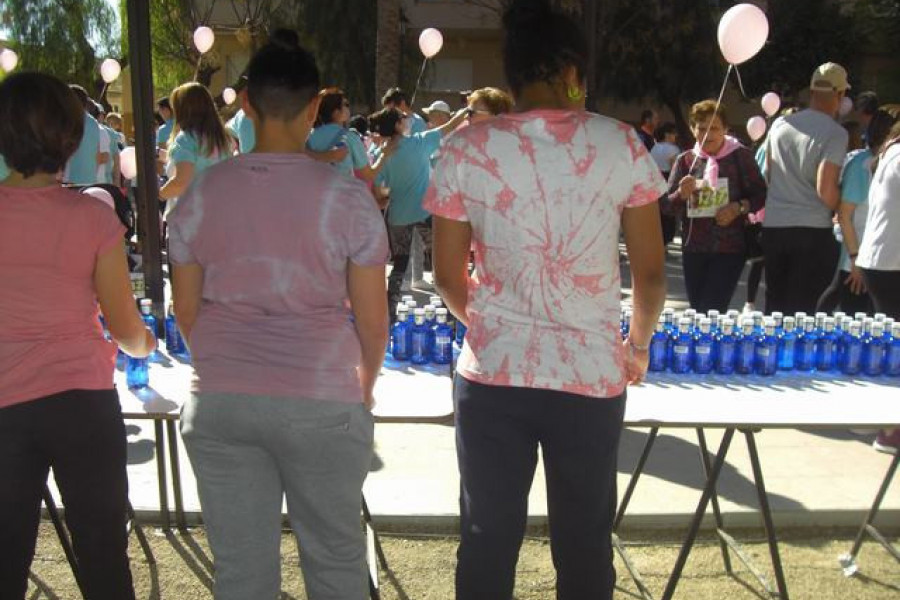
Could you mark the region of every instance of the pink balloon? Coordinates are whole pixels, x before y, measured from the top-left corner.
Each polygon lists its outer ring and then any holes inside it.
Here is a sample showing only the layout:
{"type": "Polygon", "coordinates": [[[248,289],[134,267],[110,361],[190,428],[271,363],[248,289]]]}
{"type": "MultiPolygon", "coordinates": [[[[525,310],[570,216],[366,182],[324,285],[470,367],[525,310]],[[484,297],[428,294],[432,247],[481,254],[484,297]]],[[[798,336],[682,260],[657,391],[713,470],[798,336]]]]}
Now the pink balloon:
{"type": "Polygon", "coordinates": [[[779,95],[773,92],[768,92],[761,98],[761,106],[766,115],[771,117],[777,113],[780,107],[781,101],[779,95]]]}
{"type": "Polygon", "coordinates": [[[747,131],[752,141],[757,141],[765,134],[767,127],[765,119],[760,116],[754,116],[749,119],[747,123],[747,131]]]}
{"type": "Polygon", "coordinates": [[[443,44],[443,37],[439,30],[432,28],[428,28],[423,30],[419,37],[419,47],[425,58],[431,58],[437,54],[441,49],[443,44]]]}
{"type": "Polygon", "coordinates": [[[764,45],[767,39],[769,31],[769,25],[765,13],[755,5],[745,3],[734,6],[724,13],[719,23],[718,30],[718,43],[725,60],[733,65],[737,65],[747,61],[758,53],[764,45]]]}
{"type": "Polygon", "coordinates": [[[839,116],[843,117],[849,114],[853,109],[854,103],[850,98],[845,96],[846,97],[842,98],[839,110],[839,116]]]}
{"type": "Polygon", "coordinates": [[[195,46],[200,54],[204,54],[212,48],[215,40],[215,35],[212,29],[206,26],[200,26],[193,32],[193,39],[195,46]]]}

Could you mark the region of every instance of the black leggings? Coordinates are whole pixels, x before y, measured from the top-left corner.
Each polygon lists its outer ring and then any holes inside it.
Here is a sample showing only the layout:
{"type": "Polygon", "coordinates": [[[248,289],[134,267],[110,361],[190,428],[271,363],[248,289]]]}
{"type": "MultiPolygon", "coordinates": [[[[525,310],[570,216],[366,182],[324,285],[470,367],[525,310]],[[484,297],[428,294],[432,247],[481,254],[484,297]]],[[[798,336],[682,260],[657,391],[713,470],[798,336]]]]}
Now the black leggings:
{"type": "Polygon", "coordinates": [[[712,308],[722,312],[727,311],[744,267],[745,259],[744,254],[685,252],[682,256],[684,276],[690,306],[699,312],[706,312],[712,308]]]}
{"type": "Polygon", "coordinates": [[[872,302],[868,293],[854,294],[845,282],[851,273],[838,269],[833,281],[820,298],[817,304],[816,311],[821,312],[831,313],[838,309],[850,315],[860,312],[871,313],[873,308],[872,302]]]}
{"type": "Polygon", "coordinates": [[[867,269],[862,269],[865,282],[873,303],[875,311],[884,313],[889,317],[900,320],[900,271],[887,271],[867,269]]]}
{"type": "Polygon", "coordinates": [[[134,600],[134,594],[127,552],[127,517],[126,434],[116,390],[70,390],[0,409],[0,599],[20,599],[25,597],[28,575],[34,554],[40,518],[41,496],[51,467],[65,507],[65,519],[71,534],[80,573],[87,597],[93,600],[134,600]]]}

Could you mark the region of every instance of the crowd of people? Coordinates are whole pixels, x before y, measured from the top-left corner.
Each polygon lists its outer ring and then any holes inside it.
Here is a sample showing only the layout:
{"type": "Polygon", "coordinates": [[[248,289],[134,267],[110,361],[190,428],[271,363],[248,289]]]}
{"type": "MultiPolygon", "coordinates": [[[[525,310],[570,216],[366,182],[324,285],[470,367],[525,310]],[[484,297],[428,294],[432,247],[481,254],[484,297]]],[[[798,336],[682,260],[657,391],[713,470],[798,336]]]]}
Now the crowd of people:
{"type": "MultiPolygon", "coordinates": [[[[748,257],[757,283],[765,269],[767,311],[877,310],[900,320],[900,127],[897,110],[861,94],[865,147],[852,148],[837,113],[849,86],[844,68],[827,62],[811,75],[809,108],[782,112],[756,150],[735,137],[726,107],[710,99],[692,105],[688,123],[696,143],[682,152],[676,127],[648,109],[635,127],[585,110],[588,44],[577,23],[542,2],[514,2],[504,15],[504,70],[508,89],[476,89],[456,111],[440,99],[418,114],[398,87],[384,93],[381,111],[354,116],[346,92],[322,85],[314,57],[290,30],[275,31],[249,62],[240,108],[226,123],[206,87],[188,82],[157,103],[160,189],[175,316],[192,355],[196,378],[182,413],[181,433],[193,467],[214,560],[216,599],[277,598],[280,588],[280,528],[283,497],[298,540],[307,595],[316,599],[363,599],[368,593],[364,538],[359,525],[361,488],[372,459],[374,386],[384,358],[389,324],[407,270],[414,284],[427,269],[448,309],[468,330],[455,375],[454,396],[460,491],[461,537],[455,574],[458,599],[511,598],[539,447],[543,455],[558,598],[611,598],[615,580],[610,538],[616,506],[616,461],[628,385],[641,382],[647,370],[649,341],[665,300],[664,248],[680,231],[687,300],[698,311],[728,309],[748,257]],[[633,287],[630,334],[620,337],[620,238],[624,239],[633,287]]],[[[9,283],[0,294],[0,576],[0,598],[23,598],[35,547],[42,491],[51,468],[62,495],[85,590],[92,599],[134,598],[127,555],[125,430],[113,379],[116,345],[134,357],[148,356],[157,344],[133,303],[121,215],[78,191],[85,186],[122,186],[118,156],[125,146],[120,115],[108,113],[81,88],[38,73],[11,74],[0,85],[0,273],[9,283]]]]}

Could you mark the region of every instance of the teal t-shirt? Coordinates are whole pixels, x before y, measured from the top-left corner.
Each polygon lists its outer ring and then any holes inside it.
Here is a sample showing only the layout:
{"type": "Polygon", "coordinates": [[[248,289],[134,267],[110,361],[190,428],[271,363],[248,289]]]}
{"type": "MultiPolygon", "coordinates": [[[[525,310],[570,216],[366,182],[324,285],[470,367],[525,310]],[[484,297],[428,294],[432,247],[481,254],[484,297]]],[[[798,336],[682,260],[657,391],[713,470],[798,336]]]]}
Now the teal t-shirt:
{"type": "Polygon", "coordinates": [[[110,141],[110,160],[105,164],[106,182],[112,183],[113,170],[115,165],[115,159],[120,153],[118,133],[110,127],[102,124],[102,133],[108,136],[110,141]]]}
{"type": "Polygon", "coordinates": [[[411,116],[410,135],[424,132],[428,129],[427,121],[417,113],[413,112],[412,111],[411,116]]]}
{"type": "Polygon", "coordinates": [[[332,149],[340,144],[344,144],[348,149],[348,153],[342,161],[334,164],[342,174],[353,176],[355,169],[360,169],[368,165],[368,157],[363,144],[359,136],[336,123],[330,123],[314,128],[307,141],[307,148],[316,152],[324,152],[332,149]]]}
{"type": "Polygon", "coordinates": [[[4,180],[10,175],[10,171],[2,155],[0,155],[0,181],[4,180]]]}
{"type": "Polygon", "coordinates": [[[193,133],[182,131],[177,134],[168,150],[168,162],[174,165],[183,162],[189,162],[194,164],[194,178],[208,168],[213,165],[223,160],[228,157],[217,151],[209,152],[208,149],[202,149],[198,139],[193,133]]]}
{"type": "Polygon", "coordinates": [[[439,130],[433,129],[402,138],[375,180],[377,184],[390,188],[390,204],[388,210],[388,221],[390,225],[405,225],[423,221],[431,215],[421,206],[430,182],[431,170],[430,158],[440,147],[442,135],[439,130]]]}
{"type": "Polygon", "coordinates": [[[85,112],[84,117],[84,131],[79,146],[67,163],[64,178],[66,182],[79,185],[87,185],[97,183],[98,164],[97,160],[101,131],[100,124],[92,117],[85,112]]]}
{"type": "Polygon", "coordinates": [[[159,127],[157,134],[157,147],[166,147],[174,127],[174,119],[166,120],[163,125],[159,127]]]}
{"type": "MultiPolygon", "coordinates": [[[[840,180],[841,190],[841,202],[856,205],[852,220],[858,240],[862,240],[867,218],[868,208],[867,201],[872,175],[870,169],[873,156],[871,150],[863,149],[848,153],[842,171],[840,180]]],[[[841,270],[849,272],[851,267],[846,245],[841,243],[841,255],[839,265],[841,270]]]]}
{"type": "Polygon", "coordinates": [[[239,150],[241,154],[251,153],[255,146],[255,131],[253,122],[245,113],[242,108],[234,116],[226,125],[226,126],[238,140],[239,144],[239,150]]]}

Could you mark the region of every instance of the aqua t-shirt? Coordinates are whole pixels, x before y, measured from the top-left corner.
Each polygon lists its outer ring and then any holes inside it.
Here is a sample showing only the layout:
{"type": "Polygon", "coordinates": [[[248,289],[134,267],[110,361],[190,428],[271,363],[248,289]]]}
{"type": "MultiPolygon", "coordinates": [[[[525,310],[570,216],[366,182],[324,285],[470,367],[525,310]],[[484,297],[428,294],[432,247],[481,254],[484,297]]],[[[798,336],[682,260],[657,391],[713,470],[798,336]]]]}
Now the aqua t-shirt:
{"type": "Polygon", "coordinates": [[[167,147],[168,142],[174,127],[174,119],[170,119],[165,121],[163,125],[159,127],[157,134],[157,147],[167,147]]]}
{"type": "Polygon", "coordinates": [[[101,130],[99,123],[88,114],[84,113],[84,131],[79,146],[68,162],[65,170],[64,181],[79,185],[87,185],[97,183],[98,162],[97,157],[99,146],[101,130]]]}
{"type": "Polygon", "coordinates": [[[316,152],[322,152],[330,150],[342,144],[348,148],[348,152],[344,159],[334,165],[343,174],[352,176],[355,169],[360,169],[368,165],[368,157],[361,139],[356,135],[337,123],[330,123],[314,128],[307,141],[307,148],[316,152]]]}
{"type": "Polygon", "coordinates": [[[168,150],[168,160],[170,164],[175,165],[182,162],[188,162],[194,164],[194,178],[211,166],[228,157],[216,150],[210,153],[208,149],[202,148],[198,139],[193,133],[181,131],[175,137],[168,150]]]}
{"type": "Polygon", "coordinates": [[[390,202],[388,210],[388,221],[390,225],[399,226],[425,221],[430,215],[421,205],[430,182],[431,172],[430,158],[440,147],[442,136],[440,130],[434,129],[411,135],[402,139],[379,173],[376,183],[390,188],[390,202]]]}
{"type": "Polygon", "coordinates": [[[425,132],[428,128],[427,121],[417,113],[413,112],[411,114],[410,135],[425,132]]]}
{"type": "MultiPolygon", "coordinates": [[[[858,241],[861,242],[865,228],[868,211],[868,197],[872,174],[870,170],[873,156],[871,150],[863,149],[848,153],[842,170],[840,183],[841,187],[841,202],[856,205],[852,220],[858,241]]],[[[849,272],[851,268],[846,246],[842,243],[841,248],[840,269],[849,272]]]]}
{"type": "Polygon", "coordinates": [[[0,155],[0,181],[4,180],[10,175],[10,171],[2,155],[0,155]]]}
{"type": "Polygon", "coordinates": [[[226,126],[238,140],[240,154],[251,153],[255,146],[255,131],[253,121],[245,113],[242,108],[234,116],[226,125],[226,126]]]}

